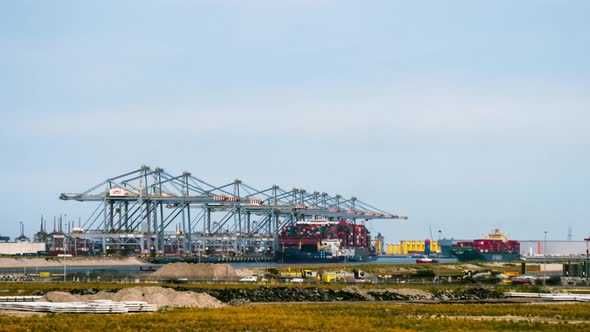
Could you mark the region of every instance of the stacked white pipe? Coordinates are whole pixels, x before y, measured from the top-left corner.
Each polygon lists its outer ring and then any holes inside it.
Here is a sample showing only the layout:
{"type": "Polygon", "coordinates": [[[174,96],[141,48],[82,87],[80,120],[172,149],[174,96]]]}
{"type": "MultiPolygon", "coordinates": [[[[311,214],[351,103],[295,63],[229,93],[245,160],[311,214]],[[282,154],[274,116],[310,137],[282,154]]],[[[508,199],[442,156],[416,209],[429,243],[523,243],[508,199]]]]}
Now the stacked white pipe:
{"type": "Polygon", "coordinates": [[[64,313],[112,313],[145,312],[152,312],[157,311],[157,305],[148,303],[143,301],[135,301],[117,302],[109,300],[90,300],[92,301],[78,302],[0,302],[0,310],[11,310],[26,311],[41,312],[64,313]]]}
{"type": "Polygon", "coordinates": [[[586,294],[563,294],[541,293],[535,293],[513,292],[506,292],[503,294],[507,297],[533,298],[541,298],[548,301],[569,301],[586,302],[590,302],[590,295],[586,294]]]}
{"type": "Polygon", "coordinates": [[[0,302],[33,302],[38,301],[38,299],[42,297],[40,296],[0,296],[0,302]]]}

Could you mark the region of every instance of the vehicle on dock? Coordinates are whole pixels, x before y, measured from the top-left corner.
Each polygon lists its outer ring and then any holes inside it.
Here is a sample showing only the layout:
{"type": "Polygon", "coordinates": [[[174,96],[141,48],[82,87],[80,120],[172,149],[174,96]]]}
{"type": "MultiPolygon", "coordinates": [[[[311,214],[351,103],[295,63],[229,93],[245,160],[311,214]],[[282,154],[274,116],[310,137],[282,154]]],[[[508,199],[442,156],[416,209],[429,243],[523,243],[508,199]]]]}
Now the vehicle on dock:
{"type": "Polygon", "coordinates": [[[252,276],[248,276],[244,277],[239,280],[241,282],[256,282],[258,281],[258,277],[253,275],[252,276]]]}

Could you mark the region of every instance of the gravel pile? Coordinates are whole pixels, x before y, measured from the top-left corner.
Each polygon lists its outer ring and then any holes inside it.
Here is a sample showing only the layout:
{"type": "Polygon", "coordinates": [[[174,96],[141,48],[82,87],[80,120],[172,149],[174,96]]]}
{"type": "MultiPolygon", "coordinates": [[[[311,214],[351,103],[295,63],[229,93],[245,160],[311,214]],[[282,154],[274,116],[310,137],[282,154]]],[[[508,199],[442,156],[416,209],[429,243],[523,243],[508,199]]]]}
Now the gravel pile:
{"type": "Polygon", "coordinates": [[[78,302],[92,300],[108,300],[120,302],[135,301],[144,301],[151,304],[156,304],[158,308],[165,307],[185,307],[208,308],[218,308],[225,305],[210,295],[204,293],[186,292],[179,292],[173,289],[158,287],[134,287],[123,289],[115,293],[102,291],[95,294],[85,295],[75,295],[64,292],[49,292],[42,297],[39,301],[58,302],[78,302]]]}
{"type": "Polygon", "coordinates": [[[158,279],[173,279],[186,278],[190,280],[224,280],[237,278],[238,276],[235,270],[231,265],[227,264],[195,263],[177,262],[179,263],[173,263],[167,264],[151,274],[149,278],[158,279]]]}

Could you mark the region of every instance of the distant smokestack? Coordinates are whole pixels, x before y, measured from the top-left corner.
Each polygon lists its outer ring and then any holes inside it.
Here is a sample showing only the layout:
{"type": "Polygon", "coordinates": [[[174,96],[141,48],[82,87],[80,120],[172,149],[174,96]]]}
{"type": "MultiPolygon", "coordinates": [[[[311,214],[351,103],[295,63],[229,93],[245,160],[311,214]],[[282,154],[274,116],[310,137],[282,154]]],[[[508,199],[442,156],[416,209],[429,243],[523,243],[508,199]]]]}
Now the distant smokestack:
{"type": "Polygon", "coordinates": [[[56,231],[56,216],[54,216],[54,220],[53,231],[54,234],[56,231]]]}

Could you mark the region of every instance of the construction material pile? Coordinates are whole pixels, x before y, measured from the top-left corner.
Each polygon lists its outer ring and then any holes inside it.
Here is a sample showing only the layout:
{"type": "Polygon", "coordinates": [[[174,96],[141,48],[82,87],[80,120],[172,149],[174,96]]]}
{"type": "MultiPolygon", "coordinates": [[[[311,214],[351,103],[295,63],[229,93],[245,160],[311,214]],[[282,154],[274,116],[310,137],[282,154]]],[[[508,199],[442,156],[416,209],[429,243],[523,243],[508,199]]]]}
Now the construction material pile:
{"type": "Polygon", "coordinates": [[[150,275],[150,278],[157,279],[174,279],[201,280],[229,280],[237,278],[238,276],[234,268],[230,264],[194,263],[179,262],[177,263],[171,263],[165,265],[150,275]]]}
{"type": "Polygon", "coordinates": [[[108,300],[95,300],[83,302],[0,302],[0,310],[11,310],[26,311],[41,312],[64,313],[112,313],[145,312],[153,312],[157,310],[157,306],[143,301],[117,302],[108,300]]]}
{"type": "Polygon", "coordinates": [[[64,292],[50,292],[45,295],[39,300],[53,302],[78,302],[92,300],[108,300],[121,302],[142,301],[156,305],[160,308],[165,307],[182,307],[205,308],[217,308],[225,305],[208,294],[185,291],[179,292],[173,289],[158,287],[133,287],[122,289],[115,293],[102,291],[95,294],[87,295],[76,295],[64,292]]]}
{"type": "Polygon", "coordinates": [[[0,302],[33,302],[37,301],[42,297],[40,296],[0,296],[0,302]]]}
{"type": "Polygon", "coordinates": [[[507,297],[518,298],[516,297],[523,298],[540,298],[546,301],[567,301],[586,302],[590,302],[590,295],[586,294],[563,294],[541,293],[535,293],[513,292],[506,292],[503,294],[507,297]]]}

